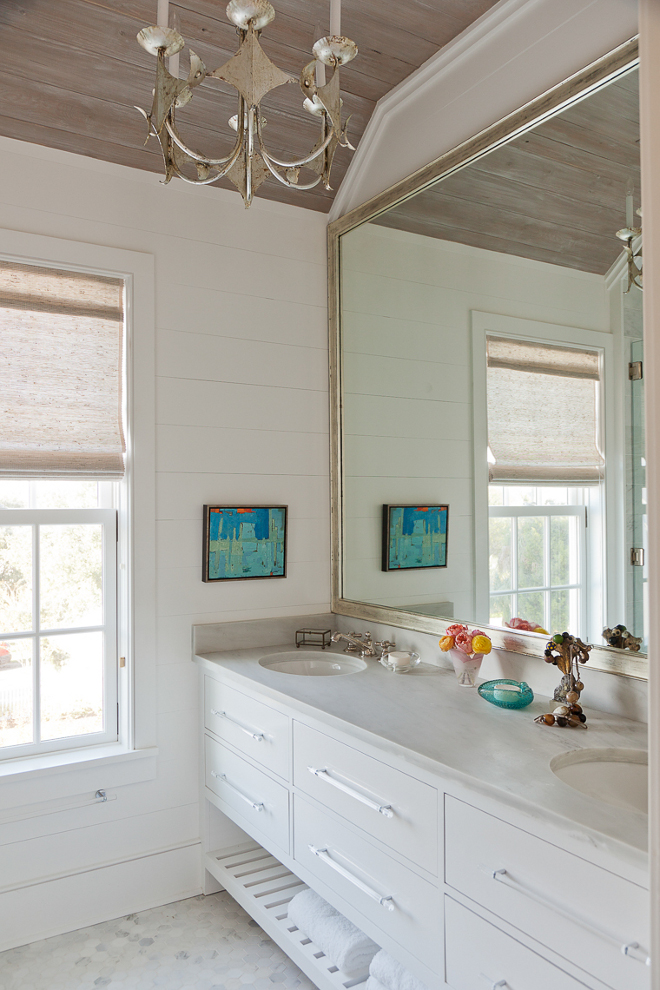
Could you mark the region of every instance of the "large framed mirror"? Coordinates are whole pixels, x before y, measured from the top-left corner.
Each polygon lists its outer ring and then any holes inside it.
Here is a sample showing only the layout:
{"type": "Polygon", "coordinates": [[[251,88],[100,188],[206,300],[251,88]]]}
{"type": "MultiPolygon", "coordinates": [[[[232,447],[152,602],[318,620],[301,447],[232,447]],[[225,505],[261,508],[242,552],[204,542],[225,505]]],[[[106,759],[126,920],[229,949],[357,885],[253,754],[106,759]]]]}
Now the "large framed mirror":
{"type": "Polygon", "coordinates": [[[646,511],[643,387],[639,125],[637,43],[633,40],[329,227],[333,496],[333,612],[440,635],[456,620],[488,628],[495,647],[542,657],[549,634],[567,629],[592,644],[591,666],[644,679],[647,670],[646,511]]]}

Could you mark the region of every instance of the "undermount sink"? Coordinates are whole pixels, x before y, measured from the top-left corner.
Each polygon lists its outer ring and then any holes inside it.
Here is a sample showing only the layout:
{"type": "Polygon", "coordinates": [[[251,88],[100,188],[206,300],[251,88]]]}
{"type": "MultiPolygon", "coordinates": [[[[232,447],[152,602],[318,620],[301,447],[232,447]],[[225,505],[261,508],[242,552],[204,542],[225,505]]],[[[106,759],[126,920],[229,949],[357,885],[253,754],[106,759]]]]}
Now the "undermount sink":
{"type": "Polygon", "coordinates": [[[345,674],[351,674],[365,669],[367,665],[363,660],[357,657],[333,654],[327,654],[308,651],[294,651],[264,656],[259,660],[259,664],[264,667],[282,673],[309,676],[335,676],[345,674]]]}
{"type": "Polygon", "coordinates": [[[550,763],[550,769],[561,780],[573,788],[589,796],[616,807],[648,813],[648,754],[645,750],[610,748],[595,748],[568,752],[555,757],[550,763]]]}

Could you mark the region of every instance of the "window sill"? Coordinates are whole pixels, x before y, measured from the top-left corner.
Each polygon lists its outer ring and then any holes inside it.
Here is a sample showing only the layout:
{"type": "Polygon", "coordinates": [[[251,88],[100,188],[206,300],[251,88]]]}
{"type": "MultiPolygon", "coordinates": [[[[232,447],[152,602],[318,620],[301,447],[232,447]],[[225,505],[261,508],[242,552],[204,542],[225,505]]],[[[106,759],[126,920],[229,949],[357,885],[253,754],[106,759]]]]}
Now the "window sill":
{"type": "Polygon", "coordinates": [[[44,754],[0,762],[0,779],[18,780],[53,773],[64,772],[77,768],[87,768],[156,758],[159,750],[155,747],[137,750],[130,750],[118,743],[106,745],[44,754]]]}
{"type": "MultiPolygon", "coordinates": [[[[46,754],[0,763],[0,823],[4,818],[3,813],[12,810],[25,811],[27,818],[36,813],[51,814],[70,806],[73,798],[82,806],[92,801],[97,790],[108,791],[114,788],[156,779],[158,749],[153,747],[132,751],[118,743],[107,745],[64,752],[46,754]]],[[[109,801],[117,796],[108,794],[109,801]]]]}

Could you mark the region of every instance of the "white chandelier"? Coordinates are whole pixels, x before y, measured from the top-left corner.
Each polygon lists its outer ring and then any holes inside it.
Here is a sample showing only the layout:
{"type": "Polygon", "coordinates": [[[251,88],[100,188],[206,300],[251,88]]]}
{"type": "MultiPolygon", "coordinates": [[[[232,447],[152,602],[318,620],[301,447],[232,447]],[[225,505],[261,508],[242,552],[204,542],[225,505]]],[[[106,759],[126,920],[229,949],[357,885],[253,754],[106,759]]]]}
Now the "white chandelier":
{"type": "Polygon", "coordinates": [[[178,53],[186,46],[183,36],[168,26],[167,0],[159,0],[159,24],[142,29],[137,36],[138,43],[157,58],[156,81],[151,112],[136,107],[146,118],[149,130],[147,140],[153,135],[158,138],[164,159],[166,184],[175,176],[195,185],[209,185],[226,176],[240,191],[247,209],[260,185],[271,175],[285,186],[308,190],[321,183],[330,190],[330,172],[337,145],[354,149],[346,137],[346,124],[342,125],[338,67],[351,61],[357,53],[356,44],[340,34],[340,0],[331,0],[330,34],[316,42],[311,50],[316,58],[303,68],[299,79],[280,70],[266,55],[259,42],[261,31],[275,18],[275,12],[268,0],[230,0],[226,10],[227,18],[236,26],[239,42],[237,53],[219,68],[209,72],[200,58],[189,48],[190,69],[187,79],[178,79],[178,53]],[[195,88],[206,78],[221,80],[231,85],[238,93],[238,112],[228,123],[237,132],[233,148],[224,158],[210,158],[191,149],[182,139],[177,129],[175,116],[177,111],[192,100],[195,88]],[[297,82],[301,85],[306,111],[320,119],[320,136],[308,155],[291,161],[284,161],[269,152],[264,142],[263,130],[265,123],[259,106],[266,95],[279,86],[297,82]],[[298,182],[301,168],[310,169],[317,176],[309,182],[298,182]],[[330,82],[325,81],[325,66],[334,69],[330,82]]]}

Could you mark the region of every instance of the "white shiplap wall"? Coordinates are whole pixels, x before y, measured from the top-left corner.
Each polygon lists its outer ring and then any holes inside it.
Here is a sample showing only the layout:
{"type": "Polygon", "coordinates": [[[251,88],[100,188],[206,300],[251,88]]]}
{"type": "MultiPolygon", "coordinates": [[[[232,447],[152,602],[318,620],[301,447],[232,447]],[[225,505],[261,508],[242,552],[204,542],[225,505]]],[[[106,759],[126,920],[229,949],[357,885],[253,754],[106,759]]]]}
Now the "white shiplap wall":
{"type": "Polygon", "coordinates": [[[451,602],[457,617],[474,615],[473,375],[471,349],[471,310],[596,331],[610,331],[609,301],[603,277],[371,224],[366,224],[344,236],[342,244],[342,328],[344,348],[345,470],[345,598],[396,606],[451,602]],[[449,503],[448,568],[385,573],[381,569],[381,504],[428,504],[449,503]]]}
{"type": "Polygon", "coordinates": [[[0,949],[198,892],[201,888],[199,847],[197,669],[190,661],[191,623],[327,611],[329,599],[329,527],[325,217],[311,211],[258,200],[247,213],[238,194],[208,188],[195,190],[176,182],[165,188],[158,176],[0,138],[0,228],[149,253],[155,259],[157,408],[156,413],[157,626],[156,739],[159,750],[157,779],[116,788],[116,802],[0,824],[0,949]],[[201,582],[202,505],[207,502],[289,504],[288,578],[211,586],[201,582]]]}

